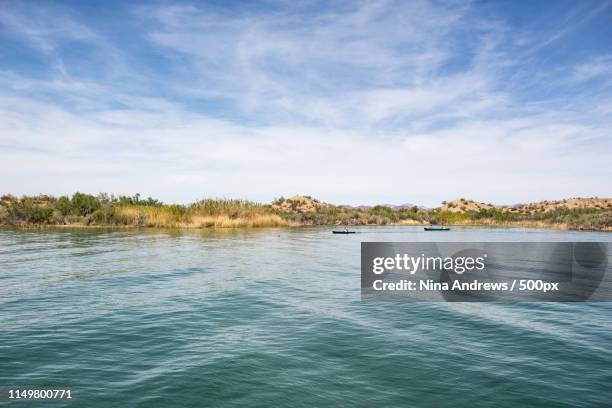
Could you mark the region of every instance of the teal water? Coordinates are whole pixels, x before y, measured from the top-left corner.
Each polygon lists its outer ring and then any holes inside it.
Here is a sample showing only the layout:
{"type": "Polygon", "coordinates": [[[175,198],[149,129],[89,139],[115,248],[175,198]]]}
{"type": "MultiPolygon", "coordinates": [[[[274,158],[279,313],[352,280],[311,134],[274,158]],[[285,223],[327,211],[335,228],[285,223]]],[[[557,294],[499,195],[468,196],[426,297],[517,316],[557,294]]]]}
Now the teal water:
{"type": "Polygon", "coordinates": [[[456,229],[447,233],[427,233],[416,227],[359,228],[360,235],[333,236],[328,228],[273,229],[212,232],[63,230],[41,231],[0,230],[0,388],[70,388],[75,398],[70,402],[10,402],[10,406],[120,407],[219,406],[277,406],[495,407],[609,407],[612,400],[612,304],[414,303],[360,302],[360,241],[422,241],[438,239],[464,241],[612,241],[612,234],[504,229],[456,229]]]}

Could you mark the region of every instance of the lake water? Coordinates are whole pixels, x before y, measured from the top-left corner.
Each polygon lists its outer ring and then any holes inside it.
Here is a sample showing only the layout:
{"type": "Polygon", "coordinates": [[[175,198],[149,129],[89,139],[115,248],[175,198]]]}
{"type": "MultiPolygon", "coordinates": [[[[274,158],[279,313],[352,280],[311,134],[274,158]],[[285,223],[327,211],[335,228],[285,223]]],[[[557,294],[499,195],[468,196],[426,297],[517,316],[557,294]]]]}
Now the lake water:
{"type": "MultiPolygon", "coordinates": [[[[0,231],[0,388],[71,388],[75,400],[69,402],[39,403],[35,406],[103,407],[234,406],[317,406],[453,407],[462,406],[531,407],[610,406],[612,399],[612,303],[550,303],[530,304],[478,303],[362,302],[360,295],[360,241],[612,241],[612,234],[509,229],[454,228],[451,232],[425,233],[421,227],[358,228],[360,235],[332,235],[329,228],[269,229],[210,232],[185,231],[89,230],[0,231]]],[[[22,401],[9,406],[31,406],[22,401]]]]}

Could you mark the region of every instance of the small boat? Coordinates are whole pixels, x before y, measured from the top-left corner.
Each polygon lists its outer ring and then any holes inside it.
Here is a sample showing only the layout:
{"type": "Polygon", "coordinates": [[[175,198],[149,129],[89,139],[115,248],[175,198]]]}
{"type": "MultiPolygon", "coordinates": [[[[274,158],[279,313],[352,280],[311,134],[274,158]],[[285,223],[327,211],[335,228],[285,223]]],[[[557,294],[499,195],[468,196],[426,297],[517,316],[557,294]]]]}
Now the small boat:
{"type": "Polygon", "coordinates": [[[344,230],[333,230],[332,233],[335,234],[353,234],[357,232],[353,231],[350,231],[346,229],[344,230]]]}
{"type": "Polygon", "coordinates": [[[432,225],[430,226],[424,227],[424,230],[427,231],[449,231],[450,229],[450,227],[440,226],[436,226],[432,225]]]}

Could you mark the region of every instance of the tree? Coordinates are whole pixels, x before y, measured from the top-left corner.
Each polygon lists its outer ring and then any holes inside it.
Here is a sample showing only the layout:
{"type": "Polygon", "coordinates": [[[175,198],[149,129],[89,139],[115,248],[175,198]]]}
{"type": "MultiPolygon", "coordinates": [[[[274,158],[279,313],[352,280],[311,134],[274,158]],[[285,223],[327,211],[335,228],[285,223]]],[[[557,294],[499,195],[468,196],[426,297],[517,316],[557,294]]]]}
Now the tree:
{"type": "Polygon", "coordinates": [[[65,196],[61,196],[57,201],[56,206],[57,210],[64,216],[68,215],[71,211],[72,209],[72,205],[70,200],[69,197],[65,196]]]}
{"type": "Polygon", "coordinates": [[[72,211],[75,215],[79,215],[83,216],[91,214],[95,211],[100,208],[100,203],[96,197],[92,195],[77,192],[73,195],[71,203],[72,211]]]}

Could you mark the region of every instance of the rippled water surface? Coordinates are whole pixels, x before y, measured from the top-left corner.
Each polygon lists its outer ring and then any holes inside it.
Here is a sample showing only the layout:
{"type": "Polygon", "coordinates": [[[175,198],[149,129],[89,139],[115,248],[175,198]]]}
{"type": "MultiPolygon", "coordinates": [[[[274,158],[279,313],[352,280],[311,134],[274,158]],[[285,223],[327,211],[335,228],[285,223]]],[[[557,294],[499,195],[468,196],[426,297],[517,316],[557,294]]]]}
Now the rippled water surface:
{"type": "MultiPolygon", "coordinates": [[[[612,304],[397,303],[360,301],[360,241],[417,241],[438,239],[464,241],[612,241],[612,234],[582,233],[512,229],[456,229],[443,233],[427,233],[418,227],[362,228],[357,235],[333,236],[328,228],[272,229],[205,232],[113,230],[54,230],[32,231],[0,230],[0,388],[71,388],[75,398],[71,403],[40,403],[36,406],[106,407],[227,406],[346,406],[425,407],[610,406],[612,399],[612,304]]],[[[27,402],[13,402],[11,406],[28,406],[27,402]]]]}

